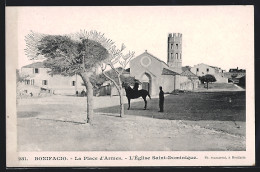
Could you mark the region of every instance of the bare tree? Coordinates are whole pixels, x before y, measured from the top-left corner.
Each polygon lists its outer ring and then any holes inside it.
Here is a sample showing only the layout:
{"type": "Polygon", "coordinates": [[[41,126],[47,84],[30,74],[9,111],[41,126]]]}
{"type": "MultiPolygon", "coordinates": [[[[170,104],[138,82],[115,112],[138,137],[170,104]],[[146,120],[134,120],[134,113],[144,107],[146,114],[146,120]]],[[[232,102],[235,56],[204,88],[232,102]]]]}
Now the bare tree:
{"type": "Polygon", "coordinates": [[[121,49],[116,49],[116,47],[114,45],[112,49],[111,48],[110,58],[102,63],[101,66],[102,73],[111,81],[116,88],[118,92],[120,101],[120,117],[124,116],[124,109],[123,94],[122,79],[122,75],[127,65],[134,56],[134,52],[129,51],[127,54],[123,54],[123,50],[126,48],[124,44],[122,44],[121,49]],[[105,71],[107,67],[108,66],[115,72],[116,76],[116,77],[109,76],[105,71]],[[116,65],[120,66],[116,68],[115,65],[116,65]]]}

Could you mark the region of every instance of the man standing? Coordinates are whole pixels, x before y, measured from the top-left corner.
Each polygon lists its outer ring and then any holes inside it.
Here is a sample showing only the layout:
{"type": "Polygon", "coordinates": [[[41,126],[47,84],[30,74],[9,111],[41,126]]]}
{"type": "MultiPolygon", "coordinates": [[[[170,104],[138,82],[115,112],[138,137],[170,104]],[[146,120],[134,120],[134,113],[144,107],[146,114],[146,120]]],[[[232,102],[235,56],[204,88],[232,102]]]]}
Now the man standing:
{"type": "Polygon", "coordinates": [[[136,92],[138,92],[139,84],[136,82],[134,85],[133,91],[134,90],[136,92]]]}
{"type": "Polygon", "coordinates": [[[158,112],[163,112],[164,102],[164,93],[161,86],[158,88],[160,89],[159,96],[159,105],[160,111],[158,112]]]}

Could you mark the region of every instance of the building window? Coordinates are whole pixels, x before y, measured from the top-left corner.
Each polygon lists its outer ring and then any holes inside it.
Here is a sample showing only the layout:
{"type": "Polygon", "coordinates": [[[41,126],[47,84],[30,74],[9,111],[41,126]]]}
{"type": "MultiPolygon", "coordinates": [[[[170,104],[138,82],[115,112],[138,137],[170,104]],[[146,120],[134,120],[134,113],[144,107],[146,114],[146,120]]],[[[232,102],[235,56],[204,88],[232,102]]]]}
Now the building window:
{"type": "Polygon", "coordinates": [[[72,81],[72,86],[75,86],[76,82],[74,81],[72,81]]]}
{"type": "Polygon", "coordinates": [[[25,85],[30,85],[30,80],[25,80],[25,85]]]}
{"type": "Polygon", "coordinates": [[[173,44],[171,44],[171,49],[173,49],[173,44]]]}
{"type": "Polygon", "coordinates": [[[173,53],[171,53],[171,59],[173,59],[173,53]]]}
{"type": "Polygon", "coordinates": [[[197,68],[197,72],[199,72],[199,68],[197,68]]]}
{"type": "Polygon", "coordinates": [[[207,68],[207,72],[209,72],[209,68],[207,68]]]}
{"type": "Polygon", "coordinates": [[[47,80],[42,80],[42,85],[48,85],[48,84],[47,80]]]}
{"type": "Polygon", "coordinates": [[[31,79],[31,85],[34,85],[34,79],[31,79]]]}
{"type": "Polygon", "coordinates": [[[176,59],[178,59],[178,53],[176,53],[175,56],[176,59]]]}
{"type": "Polygon", "coordinates": [[[178,49],[178,44],[176,44],[176,49],[178,49]]]}
{"type": "Polygon", "coordinates": [[[38,68],[34,68],[34,73],[39,73],[39,69],[38,68]]]}

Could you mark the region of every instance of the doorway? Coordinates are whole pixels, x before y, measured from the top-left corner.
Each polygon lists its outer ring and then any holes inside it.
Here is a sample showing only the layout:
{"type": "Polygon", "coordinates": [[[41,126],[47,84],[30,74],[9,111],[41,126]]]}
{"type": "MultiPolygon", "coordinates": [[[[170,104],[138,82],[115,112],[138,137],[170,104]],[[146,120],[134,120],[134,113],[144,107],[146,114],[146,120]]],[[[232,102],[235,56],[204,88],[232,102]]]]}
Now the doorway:
{"type": "Polygon", "coordinates": [[[152,88],[151,90],[152,86],[151,88],[152,85],[151,82],[151,78],[150,74],[146,73],[144,73],[141,79],[142,85],[142,89],[147,90],[151,96],[152,88]]]}

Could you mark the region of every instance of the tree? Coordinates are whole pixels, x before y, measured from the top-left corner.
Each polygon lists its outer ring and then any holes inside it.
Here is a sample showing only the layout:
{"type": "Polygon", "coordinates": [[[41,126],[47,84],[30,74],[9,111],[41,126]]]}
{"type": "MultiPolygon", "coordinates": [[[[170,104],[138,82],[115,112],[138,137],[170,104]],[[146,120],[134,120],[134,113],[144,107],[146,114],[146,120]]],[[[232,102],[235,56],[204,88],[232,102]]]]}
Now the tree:
{"type": "Polygon", "coordinates": [[[206,82],[207,84],[207,90],[208,88],[208,83],[211,82],[215,82],[216,80],[215,76],[208,74],[206,75],[205,75],[201,77],[200,78],[200,79],[202,83],[206,82]]]}
{"type": "Polygon", "coordinates": [[[102,34],[95,31],[88,32],[84,31],[77,32],[79,33],[68,35],[49,35],[36,33],[32,32],[25,37],[26,45],[25,52],[29,59],[38,59],[43,58],[45,59],[44,64],[46,67],[51,69],[50,74],[58,74],[66,76],[72,76],[76,74],[80,76],[83,81],[87,91],[87,123],[91,123],[94,114],[93,109],[93,86],[90,79],[95,72],[97,68],[99,63],[109,58],[109,49],[113,43],[110,39],[105,38],[102,34]]]}
{"type": "Polygon", "coordinates": [[[16,69],[16,83],[18,84],[20,82],[24,82],[29,76],[28,75],[24,75],[20,73],[18,69],[16,69]]]}
{"type": "Polygon", "coordinates": [[[22,89],[22,82],[25,82],[28,77],[29,77],[28,75],[24,75],[20,73],[18,69],[16,69],[16,99],[17,97],[16,101],[17,99],[16,103],[19,104],[19,99],[23,98],[22,97],[23,92],[22,89]]]}
{"type": "Polygon", "coordinates": [[[106,77],[113,83],[117,90],[119,95],[120,103],[120,117],[124,116],[124,110],[123,93],[122,80],[123,78],[126,79],[123,75],[123,71],[124,72],[127,65],[130,61],[134,55],[134,52],[129,51],[127,54],[123,54],[123,50],[126,48],[124,44],[122,44],[121,49],[117,49],[115,48],[117,47],[113,46],[109,60],[105,61],[101,64],[101,68],[102,72],[104,75],[106,77]],[[112,75],[105,72],[105,71],[108,65],[112,70],[114,72],[112,75]],[[116,68],[115,65],[121,66],[117,68],[116,68]]]}

